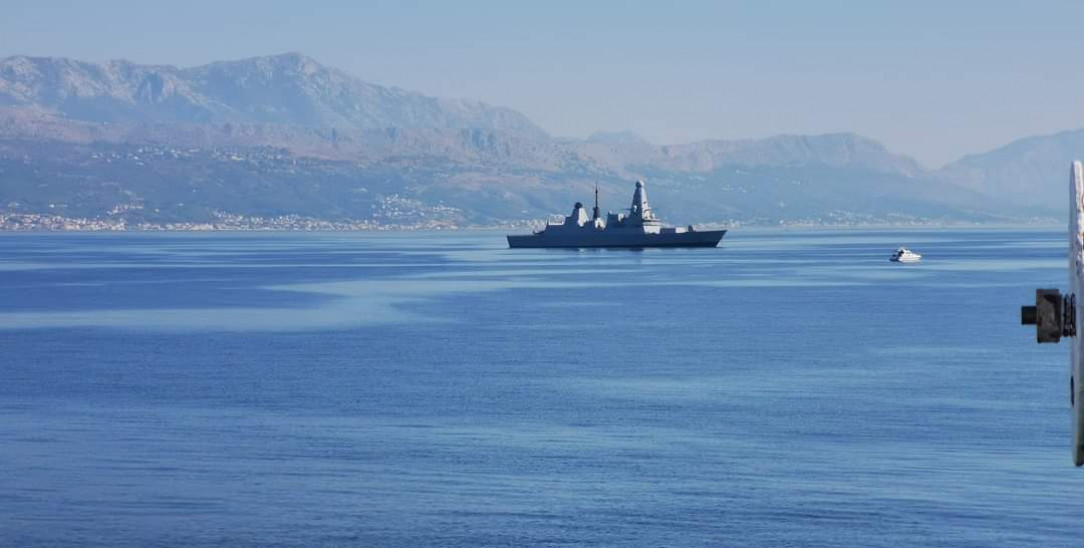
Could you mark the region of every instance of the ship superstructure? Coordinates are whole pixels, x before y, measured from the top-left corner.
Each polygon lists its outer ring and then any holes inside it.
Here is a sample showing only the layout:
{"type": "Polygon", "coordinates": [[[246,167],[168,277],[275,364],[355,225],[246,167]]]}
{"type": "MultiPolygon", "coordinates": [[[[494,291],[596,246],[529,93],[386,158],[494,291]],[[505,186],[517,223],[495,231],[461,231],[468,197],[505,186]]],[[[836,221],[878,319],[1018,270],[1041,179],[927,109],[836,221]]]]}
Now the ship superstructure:
{"type": "Polygon", "coordinates": [[[510,235],[506,238],[511,248],[541,247],[568,248],[599,247],[620,247],[635,248],[658,247],[715,247],[725,234],[726,230],[697,231],[692,227],[666,227],[654,213],[649,205],[644,181],[637,181],[631,205],[627,212],[608,212],[605,219],[601,217],[598,202],[598,188],[595,189],[595,204],[590,218],[582,203],[576,202],[570,215],[548,222],[542,230],[530,235],[510,235]]]}

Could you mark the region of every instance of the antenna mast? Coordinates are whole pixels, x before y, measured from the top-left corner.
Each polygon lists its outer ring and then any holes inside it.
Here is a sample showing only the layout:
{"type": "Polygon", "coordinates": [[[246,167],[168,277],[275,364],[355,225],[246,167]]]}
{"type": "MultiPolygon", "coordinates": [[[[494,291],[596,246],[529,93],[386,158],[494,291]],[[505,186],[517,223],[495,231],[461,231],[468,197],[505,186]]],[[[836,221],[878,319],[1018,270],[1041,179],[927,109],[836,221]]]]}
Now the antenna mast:
{"type": "Polygon", "coordinates": [[[598,184],[596,179],[595,184],[595,203],[593,211],[593,219],[595,220],[599,219],[600,215],[598,195],[599,195],[598,184]]]}

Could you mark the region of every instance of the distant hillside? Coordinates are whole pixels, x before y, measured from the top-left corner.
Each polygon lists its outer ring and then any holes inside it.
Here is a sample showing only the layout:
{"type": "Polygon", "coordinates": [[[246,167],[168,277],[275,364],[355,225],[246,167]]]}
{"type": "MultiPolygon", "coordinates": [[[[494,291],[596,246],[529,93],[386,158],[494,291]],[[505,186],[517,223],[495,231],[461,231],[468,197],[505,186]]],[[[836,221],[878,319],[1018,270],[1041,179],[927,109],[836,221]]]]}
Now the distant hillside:
{"type": "Polygon", "coordinates": [[[759,140],[711,140],[682,145],[659,147],[658,156],[649,163],[683,171],[709,171],[728,166],[779,166],[783,167],[822,166],[857,169],[866,169],[877,172],[908,176],[922,175],[924,171],[916,161],[908,157],[891,153],[881,143],[850,133],[819,135],[781,135],[759,140]]]}
{"type": "Polygon", "coordinates": [[[1015,204],[1046,209],[1061,216],[1066,208],[1067,184],[1070,162],[1084,159],[1084,128],[1050,135],[1030,137],[1018,140],[989,152],[967,156],[944,167],[938,175],[954,184],[981,192],[998,203],[1015,204]]]}
{"type": "MultiPolygon", "coordinates": [[[[518,149],[498,134],[436,133],[424,129],[415,131],[408,142],[443,143],[450,147],[427,155],[385,155],[366,162],[299,156],[286,149],[270,147],[184,146],[96,142],[81,144],[52,141],[0,140],[0,204],[10,213],[121,220],[127,223],[210,222],[224,215],[275,217],[295,215],[333,221],[356,221],[396,226],[466,226],[510,224],[568,210],[574,201],[589,202],[596,180],[601,188],[603,210],[628,208],[634,178],[646,178],[653,202],[663,218],[678,223],[714,223],[777,224],[781,222],[824,224],[1002,221],[1014,218],[1006,212],[982,207],[984,202],[976,193],[931,180],[854,165],[836,166],[825,163],[721,164],[702,171],[645,166],[623,168],[620,174],[573,148],[518,149]]],[[[397,145],[378,132],[371,141],[394,151],[397,145]]]]}
{"type": "Polygon", "coordinates": [[[1044,198],[1025,202],[1014,197],[1028,195],[1026,180],[1046,180],[1045,169],[1063,172],[1076,145],[1068,136],[1059,147],[1039,146],[1046,156],[1028,160],[1035,147],[1023,145],[964,160],[932,173],[907,156],[895,154],[876,141],[854,134],[786,135],[754,140],[711,140],[672,146],[655,145],[631,132],[597,133],[585,140],[552,138],[518,111],[467,101],[452,101],[370,84],[295,53],[185,68],[116,62],[97,64],[57,58],[10,57],[0,61],[0,228],[14,215],[32,224],[38,216],[90,219],[117,226],[174,223],[205,223],[249,217],[324,220],[366,227],[455,226],[517,223],[565,211],[575,201],[589,201],[596,180],[602,189],[603,209],[627,208],[633,180],[644,178],[659,213],[672,222],[773,224],[797,222],[818,224],[1027,221],[1056,212],[1044,198]]]}
{"type": "Polygon", "coordinates": [[[76,120],[113,123],[144,123],[148,122],[277,124],[309,127],[375,129],[391,127],[406,128],[490,129],[525,133],[542,138],[546,133],[517,111],[470,101],[441,99],[367,83],[344,72],[324,66],[303,55],[292,53],[181,69],[171,66],[141,65],[119,60],[101,64],[66,59],[17,56],[0,60],[0,106],[30,107],[76,120]]]}

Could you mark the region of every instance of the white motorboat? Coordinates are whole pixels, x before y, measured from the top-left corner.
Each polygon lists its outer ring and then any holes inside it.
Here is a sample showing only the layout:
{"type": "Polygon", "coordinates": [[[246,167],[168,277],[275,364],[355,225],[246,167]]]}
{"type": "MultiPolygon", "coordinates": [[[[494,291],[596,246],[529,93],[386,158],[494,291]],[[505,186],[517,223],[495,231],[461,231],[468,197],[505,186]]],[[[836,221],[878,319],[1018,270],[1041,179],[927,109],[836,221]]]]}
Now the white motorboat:
{"type": "Polygon", "coordinates": [[[922,255],[921,255],[903,247],[901,247],[890,257],[890,261],[901,263],[916,263],[921,261],[922,255]]]}

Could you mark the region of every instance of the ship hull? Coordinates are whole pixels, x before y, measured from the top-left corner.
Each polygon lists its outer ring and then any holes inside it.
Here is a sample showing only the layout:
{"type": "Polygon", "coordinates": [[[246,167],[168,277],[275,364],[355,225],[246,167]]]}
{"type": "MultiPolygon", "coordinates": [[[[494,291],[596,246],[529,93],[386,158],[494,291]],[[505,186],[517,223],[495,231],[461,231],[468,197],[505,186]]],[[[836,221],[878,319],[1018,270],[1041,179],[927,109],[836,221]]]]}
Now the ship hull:
{"type": "Polygon", "coordinates": [[[528,235],[508,235],[507,239],[510,248],[660,248],[664,247],[673,248],[716,247],[727,231],[723,230],[671,233],[607,234],[605,230],[586,234],[550,235],[543,233],[528,235]]]}

